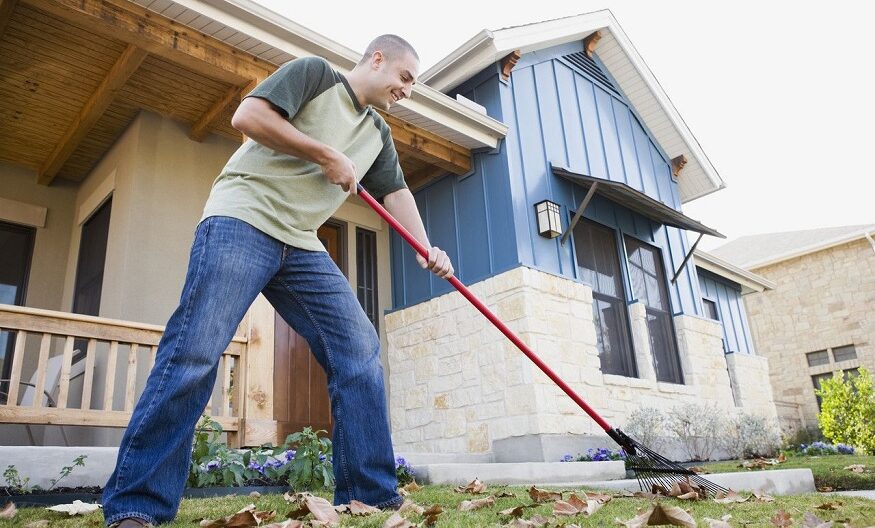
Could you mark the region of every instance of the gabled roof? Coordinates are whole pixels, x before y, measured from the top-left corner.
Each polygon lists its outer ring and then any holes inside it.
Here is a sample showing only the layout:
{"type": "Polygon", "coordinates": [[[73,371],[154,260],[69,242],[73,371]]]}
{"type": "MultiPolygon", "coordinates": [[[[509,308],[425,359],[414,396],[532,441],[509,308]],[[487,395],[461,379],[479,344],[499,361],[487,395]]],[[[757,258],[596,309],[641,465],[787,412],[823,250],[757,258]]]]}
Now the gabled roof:
{"type": "Polygon", "coordinates": [[[746,269],[754,269],[825,249],[863,238],[868,238],[875,245],[871,238],[875,235],[875,224],[857,225],[744,236],[711,250],[712,254],[746,269]]]}
{"type": "MultiPolygon", "coordinates": [[[[131,0],[139,5],[258,57],[272,64],[278,65],[299,56],[316,55],[324,58],[341,71],[350,71],[362,55],[284,17],[251,0],[131,0]]],[[[410,98],[393,106],[389,113],[395,116],[467,148],[495,148],[507,132],[507,125],[473,110],[436,90],[417,82],[410,98]]]]}
{"type": "Polygon", "coordinates": [[[725,184],[651,71],[644,62],[610,11],[603,10],[574,16],[491,31],[483,30],[421,75],[421,80],[436,89],[447,92],[515,50],[524,54],[582,39],[599,30],[602,36],[595,51],[651,133],[670,158],[684,154],[688,162],[679,177],[679,189],[682,202],[688,202],[723,188],[725,184]]]}
{"type": "Polygon", "coordinates": [[[765,290],[770,290],[776,287],[775,283],[765,278],[743,269],[712,254],[699,249],[695,249],[693,257],[696,267],[706,270],[714,274],[729,280],[741,286],[742,294],[761,292],[765,290]]]}

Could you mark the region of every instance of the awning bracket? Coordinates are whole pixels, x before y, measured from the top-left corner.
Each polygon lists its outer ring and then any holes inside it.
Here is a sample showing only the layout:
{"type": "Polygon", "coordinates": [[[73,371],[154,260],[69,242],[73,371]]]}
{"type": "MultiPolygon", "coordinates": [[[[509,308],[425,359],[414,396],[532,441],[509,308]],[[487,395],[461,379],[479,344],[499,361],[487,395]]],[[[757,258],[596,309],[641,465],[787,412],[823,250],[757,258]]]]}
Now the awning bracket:
{"type": "Polygon", "coordinates": [[[595,181],[590,187],[584,199],[577,209],[568,227],[560,239],[560,245],[564,245],[568,237],[573,230],[595,193],[599,184],[595,181]]]}
{"type": "Polygon", "coordinates": [[[704,235],[704,233],[699,233],[699,235],[695,242],[688,252],[683,261],[678,268],[674,274],[673,278],[670,280],[673,285],[689,260],[692,256],[694,251],[704,235]]]}

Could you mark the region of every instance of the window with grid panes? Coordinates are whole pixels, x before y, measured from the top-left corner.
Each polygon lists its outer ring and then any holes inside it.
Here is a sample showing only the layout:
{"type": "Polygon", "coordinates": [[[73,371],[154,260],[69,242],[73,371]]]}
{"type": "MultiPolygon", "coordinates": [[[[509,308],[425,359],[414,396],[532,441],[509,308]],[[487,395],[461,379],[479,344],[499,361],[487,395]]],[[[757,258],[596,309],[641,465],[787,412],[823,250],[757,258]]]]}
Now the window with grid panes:
{"type": "Polygon", "coordinates": [[[833,357],[834,361],[837,362],[850,360],[857,359],[857,356],[854,345],[848,345],[846,346],[837,347],[832,349],[833,357]]]}
{"type": "Polygon", "coordinates": [[[822,351],[811,352],[806,354],[807,363],[809,367],[819,366],[822,365],[829,364],[829,356],[827,350],[820,350],[822,351]]]}

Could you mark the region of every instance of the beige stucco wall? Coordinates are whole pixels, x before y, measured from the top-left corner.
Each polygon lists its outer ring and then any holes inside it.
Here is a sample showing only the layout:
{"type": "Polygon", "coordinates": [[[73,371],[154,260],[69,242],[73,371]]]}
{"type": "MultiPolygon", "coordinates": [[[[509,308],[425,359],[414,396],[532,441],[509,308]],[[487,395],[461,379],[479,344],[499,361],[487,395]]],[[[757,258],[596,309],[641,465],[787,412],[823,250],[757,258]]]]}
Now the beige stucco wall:
{"type": "Polygon", "coordinates": [[[852,242],[771,265],[750,270],[776,283],[775,289],[745,296],[745,302],[758,352],[769,359],[771,380],[775,399],[781,409],[785,430],[799,425],[812,427],[817,425],[817,406],[811,375],[862,366],[875,373],[875,249],[865,238],[852,242]],[[852,344],[856,347],[858,359],[835,364],[830,352],[830,365],[808,367],[806,353],[852,344]]]}
{"type": "MultiPolygon", "coordinates": [[[[528,435],[601,435],[601,430],[584,412],[460,295],[455,291],[386,316],[388,329],[393,437],[398,452],[471,454],[490,452],[495,441],[528,435]]],[[[665,410],[686,403],[713,403],[731,413],[735,412],[719,323],[699,317],[679,316],[674,318],[685,385],[656,382],[644,307],[637,303],[630,306],[630,323],[640,378],[602,374],[597,353],[591,289],[583,284],[521,266],[468,287],[495,312],[537,355],[613,426],[622,426],[631,412],[644,405],[665,410]]],[[[760,391],[742,410],[774,418],[775,412],[770,395],[760,391]]],[[[767,361],[759,358],[738,365],[760,381],[767,376],[767,361]]]]}

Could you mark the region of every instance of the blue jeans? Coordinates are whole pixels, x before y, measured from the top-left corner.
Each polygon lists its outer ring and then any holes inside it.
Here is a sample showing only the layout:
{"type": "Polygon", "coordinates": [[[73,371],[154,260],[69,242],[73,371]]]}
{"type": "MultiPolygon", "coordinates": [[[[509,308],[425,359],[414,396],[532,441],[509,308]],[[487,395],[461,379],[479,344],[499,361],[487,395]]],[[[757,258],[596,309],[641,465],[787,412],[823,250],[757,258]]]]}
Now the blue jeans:
{"type": "Polygon", "coordinates": [[[309,343],[312,353],[326,372],[333,419],[333,460],[336,483],[334,504],[348,503],[352,498],[379,507],[394,506],[403,500],[398,494],[383,382],[379,338],[344,277],[327,253],[302,250],[284,244],[239,220],[226,217],[210,217],[201,222],[196,232],[180,304],[171,317],[160,342],[155,363],[123,437],[115,469],[103,492],[104,517],[108,525],[127,517],[139,518],[155,524],[171,521],[177,513],[189,469],[194,428],[210,397],[217,375],[218,362],[246,312],[261,291],[289,325],[309,343]]]}

